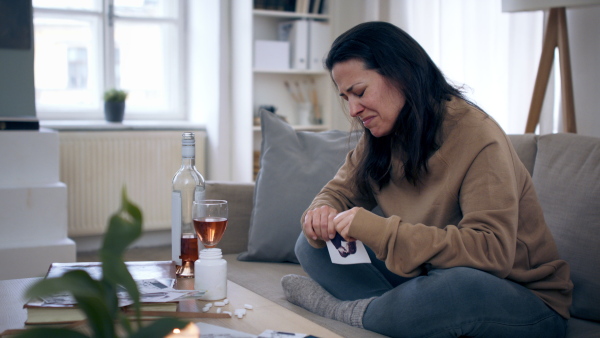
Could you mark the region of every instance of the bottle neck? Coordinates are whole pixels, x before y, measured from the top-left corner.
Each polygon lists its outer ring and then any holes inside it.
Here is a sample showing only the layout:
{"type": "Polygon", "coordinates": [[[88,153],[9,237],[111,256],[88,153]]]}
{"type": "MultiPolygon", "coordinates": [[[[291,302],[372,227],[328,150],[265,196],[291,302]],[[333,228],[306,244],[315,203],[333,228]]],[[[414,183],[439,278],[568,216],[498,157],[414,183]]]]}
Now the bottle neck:
{"type": "Polygon", "coordinates": [[[182,147],[182,167],[193,167],[195,164],[195,145],[193,144],[183,144],[182,147]]]}
{"type": "Polygon", "coordinates": [[[191,168],[195,166],[195,158],[182,158],[182,162],[181,167],[186,168],[191,168]]]}

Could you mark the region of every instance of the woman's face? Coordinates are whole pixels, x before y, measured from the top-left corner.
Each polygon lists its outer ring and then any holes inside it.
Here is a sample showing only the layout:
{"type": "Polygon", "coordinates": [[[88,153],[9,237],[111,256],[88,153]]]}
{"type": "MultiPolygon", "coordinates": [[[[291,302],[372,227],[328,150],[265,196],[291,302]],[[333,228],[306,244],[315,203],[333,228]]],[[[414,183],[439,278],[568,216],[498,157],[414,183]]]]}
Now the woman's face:
{"type": "Polygon", "coordinates": [[[355,59],[337,63],[332,67],[332,77],[337,86],[340,96],[348,102],[350,116],[359,118],[363,124],[371,133],[375,137],[381,137],[391,134],[394,125],[401,110],[405,104],[405,98],[404,94],[393,86],[381,75],[373,70],[365,69],[363,61],[355,59]]]}

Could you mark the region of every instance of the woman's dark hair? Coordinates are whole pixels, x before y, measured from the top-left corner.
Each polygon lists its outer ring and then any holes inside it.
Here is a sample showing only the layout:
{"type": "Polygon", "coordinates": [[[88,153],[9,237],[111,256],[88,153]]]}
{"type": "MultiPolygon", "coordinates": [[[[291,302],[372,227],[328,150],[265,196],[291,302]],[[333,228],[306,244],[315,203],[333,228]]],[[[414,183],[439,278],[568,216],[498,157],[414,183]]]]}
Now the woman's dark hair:
{"type": "Polygon", "coordinates": [[[444,118],[445,104],[453,95],[465,99],[461,91],[448,83],[442,73],[423,49],[414,39],[401,29],[391,24],[383,22],[367,22],[358,25],[345,32],[334,41],[325,61],[325,65],[330,72],[335,64],[354,59],[362,61],[366,69],[373,70],[377,72],[404,94],[406,101],[397,119],[390,135],[377,138],[371,135],[369,131],[365,129],[366,153],[356,169],[357,185],[361,192],[370,191],[370,182],[376,182],[380,188],[390,181],[392,154],[397,153],[403,161],[405,178],[413,185],[417,185],[422,174],[427,173],[427,162],[430,157],[441,145],[440,131],[444,118]]]}

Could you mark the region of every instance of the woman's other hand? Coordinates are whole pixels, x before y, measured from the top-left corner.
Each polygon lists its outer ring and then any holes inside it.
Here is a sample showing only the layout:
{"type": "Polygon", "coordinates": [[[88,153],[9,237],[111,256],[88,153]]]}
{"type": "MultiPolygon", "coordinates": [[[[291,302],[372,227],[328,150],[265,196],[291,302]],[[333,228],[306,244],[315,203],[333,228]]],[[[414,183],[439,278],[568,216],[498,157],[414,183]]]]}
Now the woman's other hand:
{"type": "Polygon", "coordinates": [[[333,220],[334,228],[346,241],[351,242],[356,240],[356,239],[348,236],[349,227],[353,220],[355,215],[359,208],[355,206],[354,208],[347,210],[336,215],[333,220]]]}
{"type": "Polygon", "coordinates": [[[336,232],[333,221],[335,216],[338,214],[337,210],[329,206],[321,206],[308,211],[304,219],[303,226],[303,230],[306,236],[314,240],[321,239],[319,240],[327,241],[334,238],[336,232]]]}

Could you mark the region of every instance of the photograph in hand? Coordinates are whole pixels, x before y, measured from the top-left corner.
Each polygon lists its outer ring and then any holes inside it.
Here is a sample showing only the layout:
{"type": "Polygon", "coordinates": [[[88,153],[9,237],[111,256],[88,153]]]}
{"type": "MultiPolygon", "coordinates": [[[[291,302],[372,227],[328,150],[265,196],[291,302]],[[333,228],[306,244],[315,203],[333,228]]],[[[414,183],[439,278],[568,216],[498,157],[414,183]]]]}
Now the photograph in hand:
{"type": "Polygon", "coordinates": [[[355,241],[349,242],[345,241],[342,236],[338,233],[337,232],[335,236],[331,241],[332,243],[339,253],[341,257],[345,258],[349,255],[357,253],[356,252],[356,243],[355,241]]]}
{"type": "Polygon", "coordinates": [[[342,265],[350,264],[371,263],[371,261],[362,242],[357,240],[355,241],[346,241],[337,231],[335,237],[331,240],[326,242],[328,250],[332,263],[337,264],[344,264],[342,265]]]}

